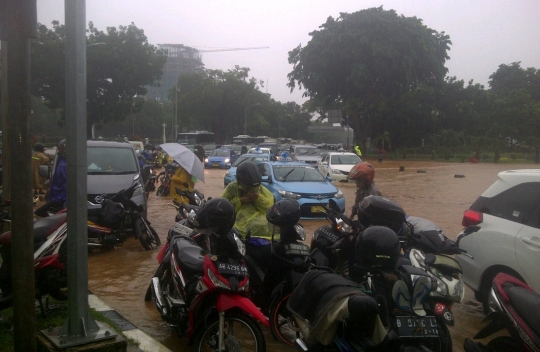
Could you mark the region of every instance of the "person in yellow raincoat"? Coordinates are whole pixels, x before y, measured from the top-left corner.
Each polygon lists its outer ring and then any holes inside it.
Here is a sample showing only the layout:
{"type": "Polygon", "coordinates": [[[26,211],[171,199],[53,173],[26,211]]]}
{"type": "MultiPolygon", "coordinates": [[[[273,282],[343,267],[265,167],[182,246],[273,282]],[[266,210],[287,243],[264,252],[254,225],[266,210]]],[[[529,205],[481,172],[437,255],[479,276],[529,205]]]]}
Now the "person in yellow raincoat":
{"type": "Polygon", "coordinates": [[[251,236],[260,238],[271,239],[272,228],[266,218],[266,214],[275,201],[272,193],[268,189],[261,185],[262,176],[255,164],[251,162],[244,162],[237,167],[236,181],[231,182],[220,196],[229,200],[233,204],[236,214],[236,218],[235,227],[241,234],[245,236],[249,230],[251,236]]]}
{"type": "Polygon", "coordinates": [[[48,177],[42,177],[39,173],[39,169],[41,165],[49,165],[50,161],[49,157],[45,153],[45,144],[38,142],[33,145],[34,152],[32,156],[33,180],[33,187],[35,195],[40,194],[44,194],[48,187],[46,183],[48,177]]]}
{"type": "Polygon", "coordinates": [[[185,197],[180,196],[176,191],[176,186],[182,190],[187,190],[192,192],[195,186],[197,179],[190,174],[182,167],[178,165],[178,166],[173,175],[170,179],[170,193],[171,197],[181,203],[185,203],[189,204],[189,200],[185,197]]]}

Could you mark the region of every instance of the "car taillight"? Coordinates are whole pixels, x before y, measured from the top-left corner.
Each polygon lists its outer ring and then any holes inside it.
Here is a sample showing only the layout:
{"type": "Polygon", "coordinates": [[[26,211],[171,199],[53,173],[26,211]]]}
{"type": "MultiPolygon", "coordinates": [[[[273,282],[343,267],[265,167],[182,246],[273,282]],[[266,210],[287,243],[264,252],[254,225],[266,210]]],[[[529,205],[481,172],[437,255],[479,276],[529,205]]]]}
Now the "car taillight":
{"type": "Polygon", "coordinates": [[[464,212],[464,214],[462,222],[462,226],[466,227],[472,225],[477,225],[483,222],[483,213],[469,209],[464,212]]]}

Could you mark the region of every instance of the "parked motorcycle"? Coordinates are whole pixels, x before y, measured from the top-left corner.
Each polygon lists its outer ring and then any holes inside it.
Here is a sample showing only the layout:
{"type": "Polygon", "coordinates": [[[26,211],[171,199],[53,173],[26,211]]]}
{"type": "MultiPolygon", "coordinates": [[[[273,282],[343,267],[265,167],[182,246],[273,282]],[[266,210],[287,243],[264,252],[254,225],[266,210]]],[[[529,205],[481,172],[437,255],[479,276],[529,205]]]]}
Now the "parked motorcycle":
{"type": "Polygon", "coordinates": [[[405,256],[410,260],[413,266],[425,269],[437,282],[437,289],[431,293],[431,297],[427,302],[430,306],[431,310],[449,326],[454,326],[454,318],[451,310],[454,303],[461,303],[464,298],[465,290],[461,267],[457,261],[451,256],[458,254],[467,255],[465,250],[459,248],[459,239],[455,242],[447,238],[439,227],[434,223],[429,220],[420,217],[408,216],[402,242],[402,247],[405,252],[405,256]]]}
{"type": "MultiPolygon", "coordinates": [[[[39,302],[42,315],[46,315],[49,309],[44,302],[44,296],[49,295],[56,300],[63,301],[67,300],[67,273],[66,269],[67,259],[67,213],[59,213],[46,218],[37,219],[33,224],[34,246],[34,261],[36,298],[39,302]]],[[[0,235],[0,254],[2,261],[0,268],[0,311],[13,306],[12,287],[12,265],[17,263],[12,256],[11,230],[0,235]]],[[[0,222],[10,222],[9,215],[3,208],[4,204],[1,208],[0,222]]]]}
{"type": "Polygon", "coordinates": [[[161,183],[160,184],[157,189],[156,194],[158,196],[165,196],[169,195],[170,191],[170,179],[171,177],[174,173],[175,168],[170,164],[166,164],[163,168],[164,170],[160,172],[157,176],[157,180],[161,183]]]}
{"type": "Polygon", "coordinates": [[[300,281],[311,265],[311,260],[309,247],[300,242],[305,240],[304,228],[298,222],[300,218],[300,206],[296,200],[286,199],[274,204],[268,211],[266,217],[269,223],[279,228],[279,240],[274,242],[274,232],[272,235],[270,257],[268,261],[259,253],[249,253],[245,256],[250,276],[250,297],[257,307],[261,308],[262,312],[269,317],[271,332],[275,339],[291,345],[298,336],[299,331],[291,314],[288,310],[286,305],[290,294],[300,281]]]}
{"type": "Polygon", "coordinates": [[[506,329],[511,336],[497,336],[485,345],[467,338],[464,343],[464,351],[469,352],[530,351],[540,352],[540,320],[538,312],[540,311],[540,295],[522,281],[510,275],[500,272],[493,280],[492,287],[489,298],[489,306],[491,311],[484,320],[490,322],[475,335],[473,339],[483,339],[493,334],[506,329]]]}
{"type": "Polygon", "coordinates": [[[177,335],[188,337],[196,352],[208,348],[216,351],[237,350],[248,348],[258,351],[265,351],[266,347],[263,333],[257,322],[269,327],[268,321],[260,311],[247,297],[249,290],[249,278],[248,271],[244,258],[245,246],[239,234],[232,229],[235,221],[234,208],[230,202],[221,198],[215,198],[203,205],[194,220],[199,233],[195,235],[189,227],[176,223],[169,233],[167,242],[158,255],[159,266],[146,293],[145,301],[153,300],[162,318],[177,335]]]}
{"type": "Polygon", "coordinates": [[[142,216],[143,211],[142,206],[135,204],[131,199],[136,187],[141,187],[135,182],[130,188],[120,191],[111,197],[105,194],[95,197],[95,203],[88,201],[88,241],[90,249],[98,247],[122,245],[126,241],[128,237],[133,236],[140,241],[143,247],[147,250],[155,248],[161,244],[160,238],[147,219],[142,216]]]}

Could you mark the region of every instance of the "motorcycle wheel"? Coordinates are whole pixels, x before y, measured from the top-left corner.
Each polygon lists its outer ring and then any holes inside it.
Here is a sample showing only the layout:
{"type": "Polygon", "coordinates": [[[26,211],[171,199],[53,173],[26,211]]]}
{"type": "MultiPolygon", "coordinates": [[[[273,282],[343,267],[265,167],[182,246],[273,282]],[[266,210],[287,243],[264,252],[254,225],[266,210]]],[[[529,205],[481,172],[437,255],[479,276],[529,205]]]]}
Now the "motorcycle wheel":
{"type": "Polygon", "coordinates": [[[140,218],[135,221],[134,228],[135,234],[139,239],[142,245],[146,250],[150,250],[158,247],[161,243],[160,239],[158,235],[151,225],[149,224],[141,218],[140,218]]]}
{"type": "Polygon", "coordinates": [[[287,304],[290,294],[282,298],[270,311],[270,325],[272,334],[275,339],[289,345],[293,345],[295,339],[301,337],[300,329],[297,325],[293,315],[287,308],[287,304]]]}
{"type": "MultiPolygon", "coordinates": [[[[250,317],[243,313],[235,312],[237,313],[225,313],[224,332],[224,342],[226,351],[249,351],[266,352],[266,346],[264,336],[259,326],[250,317]]],[[[219,350],[219,337],[219,317],[216,315],[205,321],[195,338],[194,343],[194,351],[215,351],[219,350]]]]}
{"type": "Polygon", "coordinates": [[[423,345],[432,351],[437,352],[452,352],[453,349],[451,336],[448,327],[441,318],[437,317],[436,318],[438,326],[439,338],[435,338],[428,342],[423,342],[423,345]]]}

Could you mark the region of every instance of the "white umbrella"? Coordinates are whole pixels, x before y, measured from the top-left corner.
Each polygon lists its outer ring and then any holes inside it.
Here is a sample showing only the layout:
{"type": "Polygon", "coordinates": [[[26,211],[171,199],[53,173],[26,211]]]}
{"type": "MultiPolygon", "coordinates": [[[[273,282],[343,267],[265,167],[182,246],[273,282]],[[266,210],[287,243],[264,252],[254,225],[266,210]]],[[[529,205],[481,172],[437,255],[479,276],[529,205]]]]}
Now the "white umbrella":
{"type": "Polygon", "coordinates": [[[166,143],[159,146],[169,155],[181,166],[190,174],[200,180],[204,183],[204,167],[202,163],[199,159],[191,150],[180,144],[176,143],[166,143]]]}

